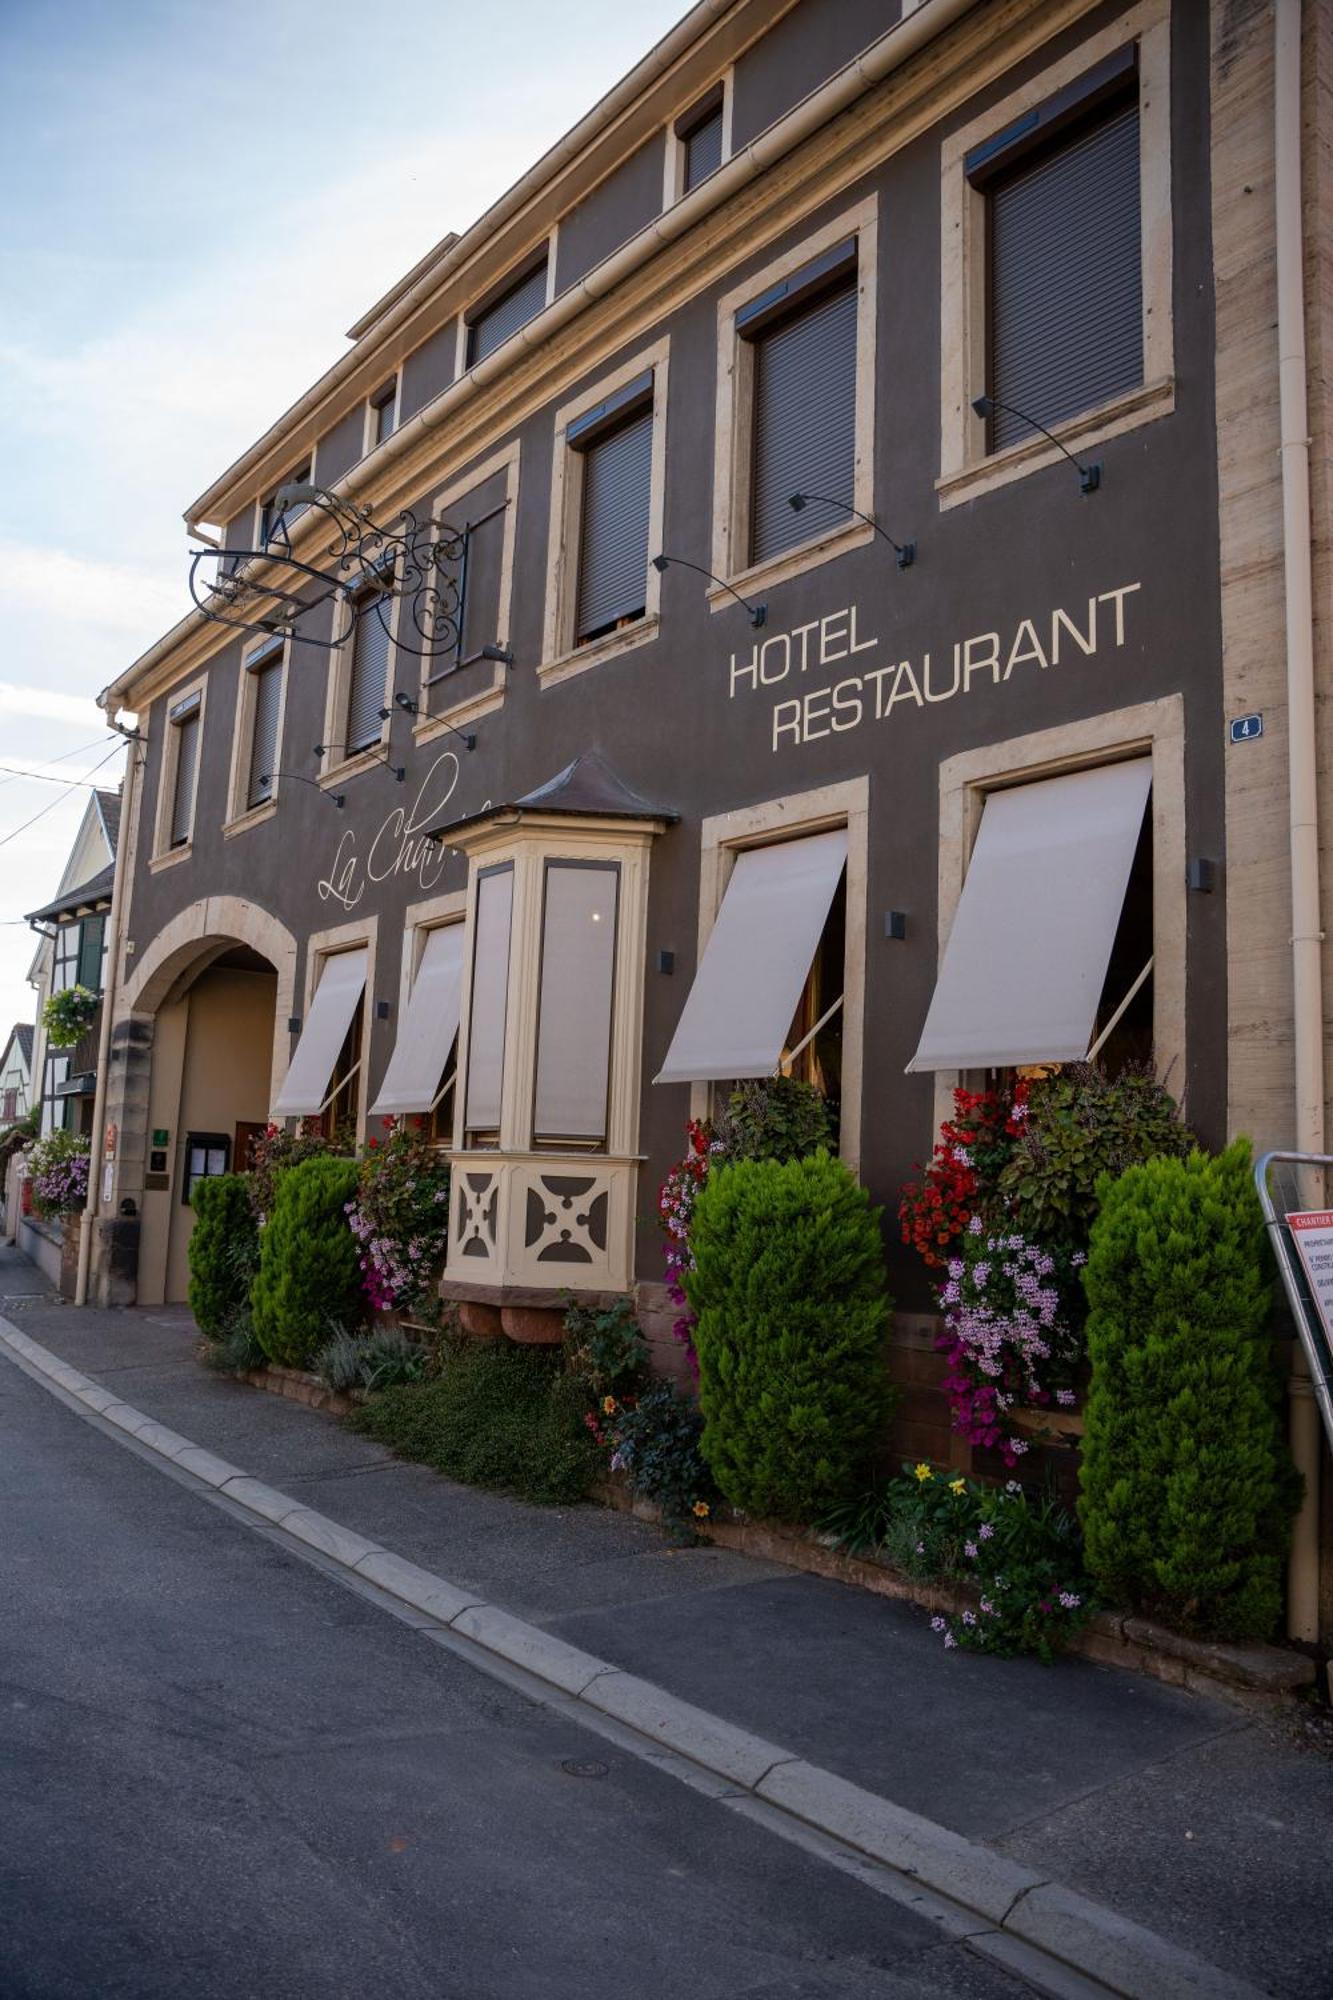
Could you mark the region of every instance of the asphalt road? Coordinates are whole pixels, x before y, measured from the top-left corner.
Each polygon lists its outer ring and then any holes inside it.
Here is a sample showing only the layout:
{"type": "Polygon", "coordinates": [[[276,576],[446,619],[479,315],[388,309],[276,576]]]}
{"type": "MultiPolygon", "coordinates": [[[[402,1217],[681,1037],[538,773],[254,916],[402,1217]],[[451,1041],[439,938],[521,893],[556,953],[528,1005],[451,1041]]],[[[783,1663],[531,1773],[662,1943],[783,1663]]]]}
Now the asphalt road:
{"type": "Polygon", "coordinates": [[[11,2000],[153,1995],[178,2000],[315,2000],[388,1991],[398,2000],[575,2000],[722,2000],[1015,2000],[1021,1989],[899,1905],[469,1665],[156,1470],[0,1360],[0,1994],[11,2000]]]}

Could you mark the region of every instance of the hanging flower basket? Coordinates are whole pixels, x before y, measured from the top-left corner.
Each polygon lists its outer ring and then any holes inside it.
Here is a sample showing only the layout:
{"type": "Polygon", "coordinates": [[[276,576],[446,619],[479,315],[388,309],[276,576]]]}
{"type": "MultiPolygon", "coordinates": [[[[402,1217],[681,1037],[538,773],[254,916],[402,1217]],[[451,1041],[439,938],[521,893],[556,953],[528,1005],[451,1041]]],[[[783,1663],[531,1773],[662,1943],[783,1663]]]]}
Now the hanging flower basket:
{"type": "Polygon", "coordinates": [[[76,985],[48,997],[43,1010],[43,1022],[49,1046],[59,1049],[70,1048],[78,1042],[95,1017],[99,996],[86,986],[76,985]]]}

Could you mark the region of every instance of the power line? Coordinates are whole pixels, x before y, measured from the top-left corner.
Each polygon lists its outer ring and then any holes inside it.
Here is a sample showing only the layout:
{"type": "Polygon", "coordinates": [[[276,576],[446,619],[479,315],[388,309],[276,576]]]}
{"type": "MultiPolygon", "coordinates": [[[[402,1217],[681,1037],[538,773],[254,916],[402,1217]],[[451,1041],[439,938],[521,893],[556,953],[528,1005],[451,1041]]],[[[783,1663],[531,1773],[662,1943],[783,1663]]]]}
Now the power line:
{"type": "MultiPolygon", "coordinates": [[[[44,808],[25,822],[0,837],[0,847],[4,846],[37,823],[87,780],[81,779],[69,783],[63,791],[44,808]]],[[[96,764],[88,775],[102,768],[120,750],[118,745],[96,764]]]]}
{"type": "MultiPolygon", "coordinates": [[[[58,756],[44,760],[49,764],[60,763],[76,756],[89,754],[111,739],[106,735],[102,735],[94,742],[84,746],[79,746],[58,756]]],[[[17,767],[5,765],[0,768],[14,774],[10,777],[0,779],[0,786],[13,782],[20,778],[45,775],[44,773],[23,771],[17,767]]],[[[58,778],[52,782],[61,782],[58,778]]]]}
{"type": "MultiPolygon", "coordinates": [[[[0,764],[0,771],[11,773],[14,779],[30,779],[64,785],[67,789],[82,786],[98,790],[91,777],[86,776],[67,780],[60,776],[41,771],[27,771],[5,764],[0,764]]],[[[100,763],[110,761],[105,757],[100,763]]],[[[101,744],[88,747],[96,748],[101,744]]]]}

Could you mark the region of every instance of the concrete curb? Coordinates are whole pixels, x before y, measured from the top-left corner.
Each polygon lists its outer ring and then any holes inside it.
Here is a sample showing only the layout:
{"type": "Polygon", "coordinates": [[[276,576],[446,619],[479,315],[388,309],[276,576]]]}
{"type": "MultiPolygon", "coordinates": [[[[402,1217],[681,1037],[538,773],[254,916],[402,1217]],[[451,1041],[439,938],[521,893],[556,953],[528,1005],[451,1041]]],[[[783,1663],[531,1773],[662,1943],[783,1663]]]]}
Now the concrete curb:
{"type": "Polygon", "coordinates": [[[399,1556],[260,1481],[117,1398],[1,1318],[0,1344],[34,1373],[147,1450],[187,1472],[266,1525],[278,1526],[354,1577],[364,1579],[472,1643],[753,1796],[979,1917],[1004,1941],[1030,1946],[1124,2000],[1261,2000],[1260,1990],[988,1846],[951,1831],[571,1645],[399,1556]]]}

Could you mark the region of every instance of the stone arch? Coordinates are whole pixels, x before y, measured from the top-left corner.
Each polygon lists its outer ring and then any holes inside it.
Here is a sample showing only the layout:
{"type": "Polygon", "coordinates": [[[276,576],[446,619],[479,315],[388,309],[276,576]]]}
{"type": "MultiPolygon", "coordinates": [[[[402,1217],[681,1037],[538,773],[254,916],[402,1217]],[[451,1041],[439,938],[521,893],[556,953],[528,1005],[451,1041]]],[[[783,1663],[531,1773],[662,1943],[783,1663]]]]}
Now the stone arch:
{"type": "Polygon", "coordinates": [[[155,935],[126,978],[119,997],[118,1014],[151,1018],[183,973],[216,949],[240,942],[269,960],[277,975],[274,1040],[270,1098],[275,1095],[285,1072],[290,1051],[286,1023],[294,1010],[298,942],[288,928],[262,906],[237,896],[217,895],[197,900],[181,910],[155,935]]]}

